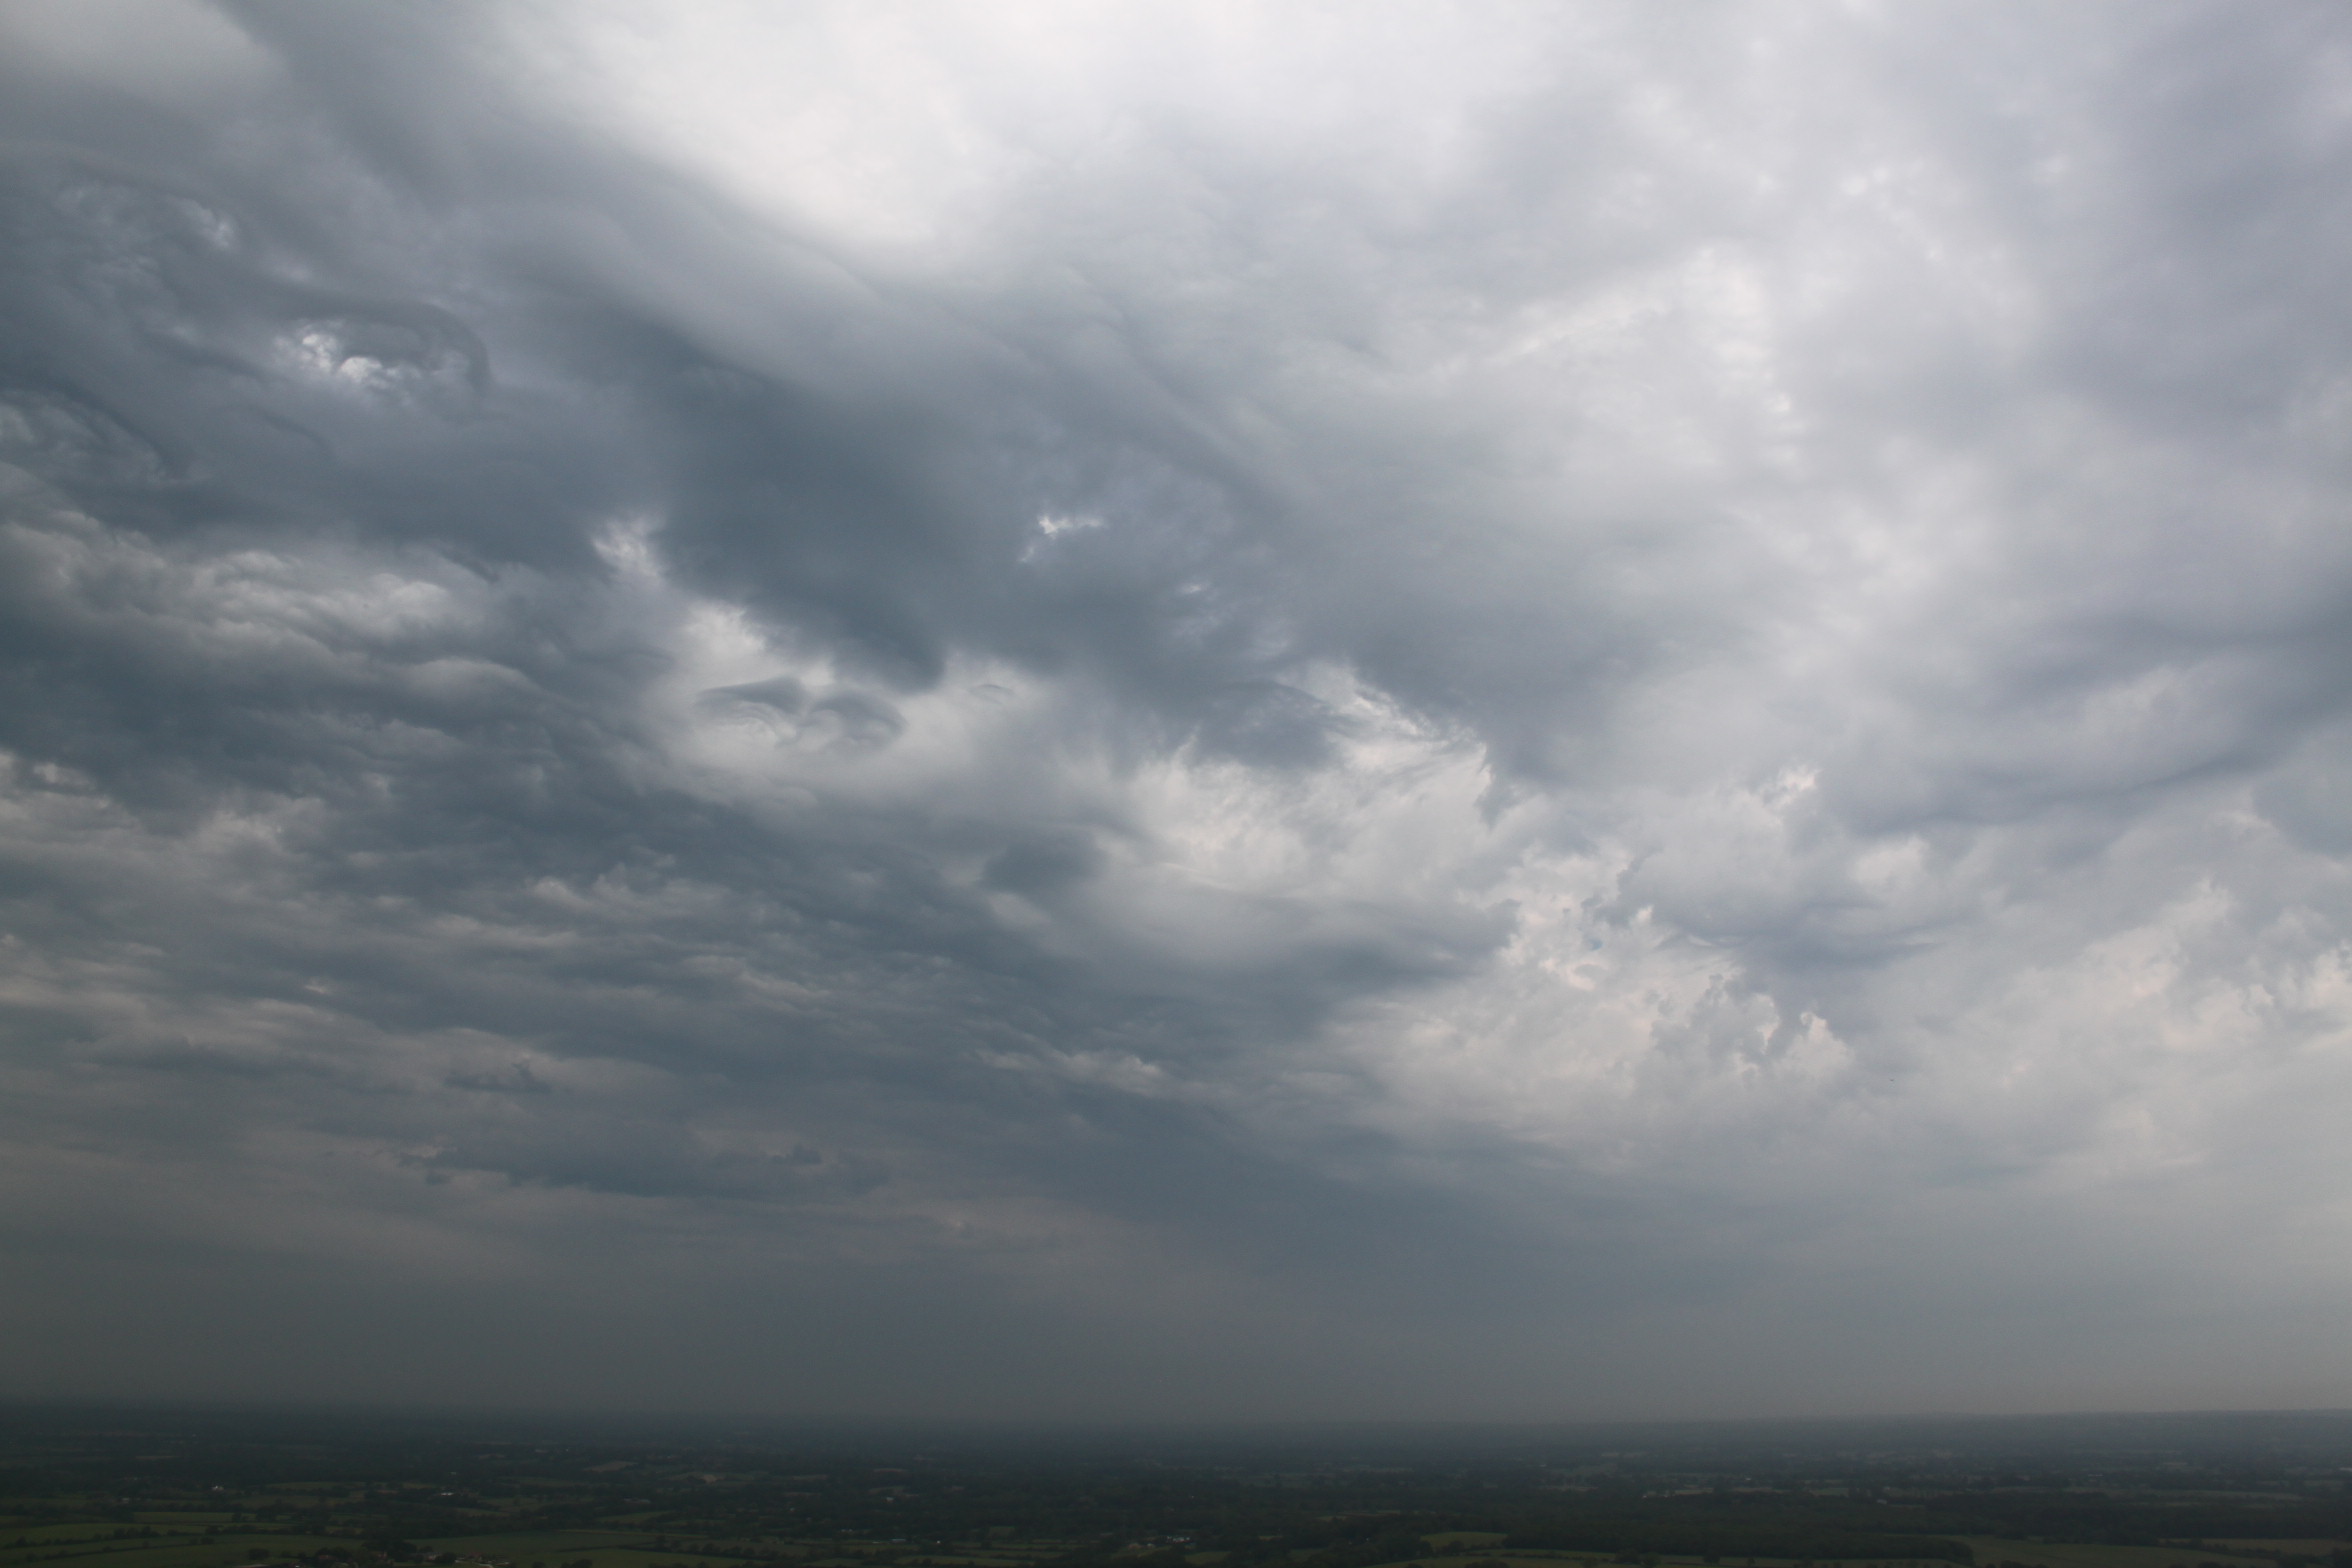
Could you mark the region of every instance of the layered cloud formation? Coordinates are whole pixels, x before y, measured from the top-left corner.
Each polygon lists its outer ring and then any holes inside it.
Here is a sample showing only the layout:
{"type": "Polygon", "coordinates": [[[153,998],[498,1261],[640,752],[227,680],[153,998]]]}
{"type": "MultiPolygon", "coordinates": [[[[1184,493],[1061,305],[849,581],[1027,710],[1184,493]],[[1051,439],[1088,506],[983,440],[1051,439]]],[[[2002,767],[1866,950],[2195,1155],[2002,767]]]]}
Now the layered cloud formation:
{"type": "Polygon", "coordinates": [[[18,0],[0,38],[0,980],[7,1388],[18,1393],[493,1402],[903,1415],[1520,1416],[2345,1403],[2352,1230],[2352,305],[2352,24],[2339,7],[882,5],[379,7],[18,0]]]}

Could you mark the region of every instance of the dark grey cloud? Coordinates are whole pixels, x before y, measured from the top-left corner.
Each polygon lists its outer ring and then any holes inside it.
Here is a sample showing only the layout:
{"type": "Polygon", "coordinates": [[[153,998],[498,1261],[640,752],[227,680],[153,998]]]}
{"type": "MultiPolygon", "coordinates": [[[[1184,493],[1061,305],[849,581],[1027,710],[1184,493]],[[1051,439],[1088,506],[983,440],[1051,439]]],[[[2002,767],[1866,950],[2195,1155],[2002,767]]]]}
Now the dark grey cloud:
{"type": "Polygon", "coordinates": [[[20,1391],[629,1404],[904,1414],[1531,1415],[2338,1402],[2347,985],[2345,359],[2352,34],[2324,5],[1999,14],[1965,6],[1292,12],[1185,7],[337,7],[26,0],[0,17],[0,1073],[10,1275],[0,1385],[20,1391]]]}

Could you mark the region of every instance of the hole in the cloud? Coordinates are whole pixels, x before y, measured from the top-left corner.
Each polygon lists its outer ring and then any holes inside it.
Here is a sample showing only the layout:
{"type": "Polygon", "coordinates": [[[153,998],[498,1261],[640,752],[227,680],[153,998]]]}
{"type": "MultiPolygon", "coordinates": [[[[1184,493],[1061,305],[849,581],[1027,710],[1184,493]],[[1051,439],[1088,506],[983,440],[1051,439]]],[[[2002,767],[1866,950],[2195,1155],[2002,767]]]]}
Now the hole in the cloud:
{"type": "Polygon", "coordinates": [[[805,683],[786,675],[760,681],[713,689],[702,694],[700,701],[706,708],[720,710],[732,705],[741,704],[770,709],[778,713],[796,717],[807,711],[810,700],[805,683]]]}
{"type": "Polygon", "coordinates": [[[1103,862],[1102,852],[1089,835],[1073,831],[1032,837],[1013,843],[990,860],[982,874],[982,884],[989,889],[1032,898],[1048,897],[1096,874],[1103,862]]]}
{"type": "Polygon", "coordinates": [[[346,314],[300,321],[280,342],[280,355],[293,370],[315,382],[373,395],[441,401],[480,391],[487,380],[486,356],[468,332],[455,323],[429,318],[407,320],[346,314]]]}
{"type": "Polygon", "coordinates": [[[799,679],[785,674],[760,681],[710,689],[700,694],[695,705],[704,715],[722,723],[750,725],[768,730],[780,744],[836,750],[874,750],[888,745],[905,731],[906,719],[895,706],[871,694],[841,689],[817,698],[799,679]]]}
{"type": "Polygon", "coordinates": [[[815,732],[823,737],[822,743],[862,749],[885,746],[904,731],[905,719],[894,706],[862,693],[846,692],[833,695],[813,703],[804,734],[815,732]]]}

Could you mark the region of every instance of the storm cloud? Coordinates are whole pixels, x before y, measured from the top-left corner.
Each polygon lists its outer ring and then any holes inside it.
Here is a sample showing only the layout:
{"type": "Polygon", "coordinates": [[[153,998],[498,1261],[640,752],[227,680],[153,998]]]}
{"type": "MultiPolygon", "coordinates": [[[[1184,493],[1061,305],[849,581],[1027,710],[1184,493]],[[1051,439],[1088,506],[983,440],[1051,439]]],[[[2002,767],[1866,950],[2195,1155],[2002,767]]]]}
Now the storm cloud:
{"type": "Polygon", "coordinates": [[[1018,1417],[1527,1417],[2351,1403],[2352,1143],[2352,19],[2334,4],[1955,5],[483,4],[425,6],[16,0],[0,12],[0,1170],[0,1388],[12,1393],[1018,1417]]]}

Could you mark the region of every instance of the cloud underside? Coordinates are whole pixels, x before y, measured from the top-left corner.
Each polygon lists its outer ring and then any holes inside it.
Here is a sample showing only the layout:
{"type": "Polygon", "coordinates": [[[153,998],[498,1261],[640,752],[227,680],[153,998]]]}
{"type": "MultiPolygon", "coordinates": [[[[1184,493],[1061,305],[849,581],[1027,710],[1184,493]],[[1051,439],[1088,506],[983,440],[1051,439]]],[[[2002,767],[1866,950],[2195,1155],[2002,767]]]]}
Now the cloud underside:
{"type": "Polygon", "coordinates": [[[0,18],[0,1158],[9,1253],[0,1380],[13,1390],[971,1415],[1511,1415],[2344,1402],[2352,1388],[2330,1307],[2346,1282],[2352,585],[2347,475],[2352,30],[2333,6],[1723,8],[695,7],[329,8],[40,0],[0,18]]]}

